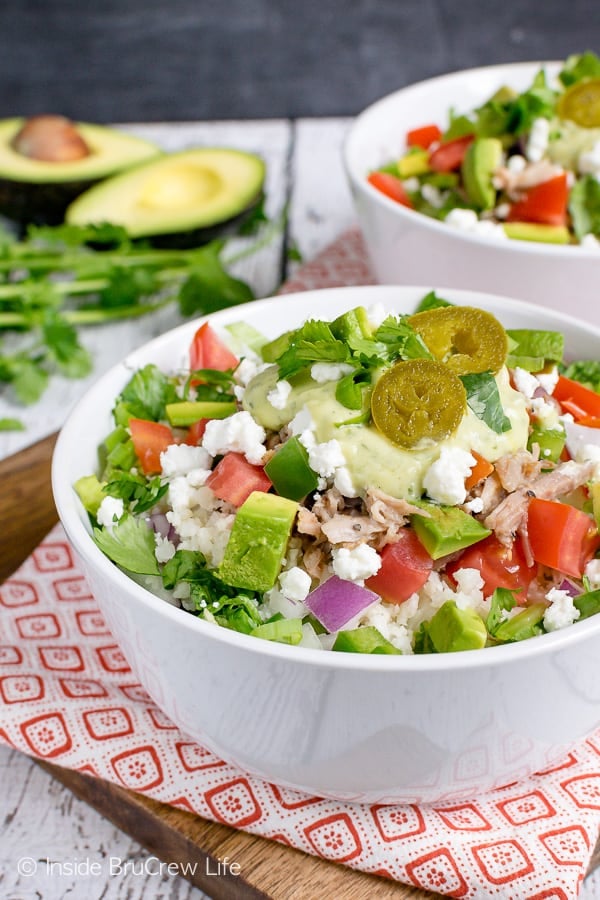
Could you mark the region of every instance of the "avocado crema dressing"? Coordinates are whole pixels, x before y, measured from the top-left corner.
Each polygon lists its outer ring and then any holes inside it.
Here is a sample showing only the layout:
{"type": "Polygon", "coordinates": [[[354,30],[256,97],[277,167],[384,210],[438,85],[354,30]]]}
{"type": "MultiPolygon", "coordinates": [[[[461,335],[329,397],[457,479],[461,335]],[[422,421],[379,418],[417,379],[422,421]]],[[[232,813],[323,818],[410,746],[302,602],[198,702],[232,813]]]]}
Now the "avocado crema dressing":
{"type": "Polygon", "coordinates": [[[429,467],[438,457],[443,447],[475,450],[491,462],[508,453],[513,453],[527,445],[529,418],[524,397],[510,386],[508,370],[504,366],[496,376],[501,403],[512,428],[501,434],[495,433],[468,408],[455,432],[444,440],[419,449],[405,450],[395,445],[372,425],[350,425],[339,427],[335,424],[343,422],[357,414],[335,400],[336,381],[318,383],[308,377],[294,384],[284,407],[276,410],[266,397],[278,381],[278,366],[271,366],[252,379],[246,389],[242,404],[257,422],[267,429],[278,430],[288,423],[303,407],[307,408],[314,422],[314,434],[319,443],[335,439],[339,442],[355,487],[360,490],[376,487],[398,498],[415,499],[421,498],[423,478],[429,467]]]}

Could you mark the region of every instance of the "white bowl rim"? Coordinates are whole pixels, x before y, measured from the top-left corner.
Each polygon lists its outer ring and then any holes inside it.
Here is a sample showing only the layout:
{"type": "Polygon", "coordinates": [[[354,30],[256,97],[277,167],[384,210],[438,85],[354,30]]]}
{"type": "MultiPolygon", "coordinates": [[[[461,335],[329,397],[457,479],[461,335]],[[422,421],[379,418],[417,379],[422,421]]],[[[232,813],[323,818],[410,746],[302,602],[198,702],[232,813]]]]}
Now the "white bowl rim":
{"type": "Polygon", "coordinates": [[[600,253],[598,249],[575,244],[564,245],[538,241],[505,240],[453,228],[445,223],[397,203],[372,186],[366,179],[367,171],[359,173],[350,158],[350,147],[364,121],[379,109],[414,90],[429,86],[433,88],[453,78],[464,75],[476,78],[481,74],[501,70],[509,72],[529,71],[533,74],[541,68],[563,66],[565,61],[551,60],[541,60],[497,64],[453,71],[412,83],[382,96],[361,111],[353,120],[343,142],[342,155],[346,175],[350,182],[372,200],[410,222],[416,217],[422,226],[456,240],[490,248],[502,253],[518,253],[530,256],[548,256],[569,259],[583,258],[600,260],[600,253]]]}
{"type": "MultiPolygon", "coordinates": [[[[292,664],[370,672],[454,671],[488,666],[509,665],[538,654],[556,652],[595,633],[600,636],[600,613],[555,632],[513,643],[473,651],[433,654],[390,655],[346,653],[292,646],[249,636],[203,620],[184,610],[170,604],[136,582],[109,560],[93,541],[75,505],[69,502],[73,489],[68,472],[61,471],[61,449],[77,438],[79,431],[77,419],[88,403],[88,393],[99,389],[121,369],[131,369],[130,357],[144,356],[157,345],[189,331],[191,326],[207,321],[218,323],[219,312],[189,321],[165,332],[140,346],[102,375],[80,399],[69,414],[59,433],[52,457],[52,488],[59,517],[69,540],[82,559],[89,558],[104,576],[127,593],[131,592],[142,604],[164,619],[165,623],[176,622],[209,637],[238,648],[242,652],[285,659],[292,664]]],[[[231,320],[232,314],[249,306],[258,312],[267,311],[274,305],[317,295],[371,292],[415,292],[423,295],[432,290],[441,295],[453,295],[466,305],[477,297],[501,302],[511,308],[540,316],[540,309],[538,305],[483,291],[415,285],[383,285],[378,284],[317,289],[279,295],[221,310],[231,320]]],[[[561,322],[570,327],[575,324],[595,333],[600,341],[600,328],[551,309],[543,311],[559,328],[561,322]]]]}

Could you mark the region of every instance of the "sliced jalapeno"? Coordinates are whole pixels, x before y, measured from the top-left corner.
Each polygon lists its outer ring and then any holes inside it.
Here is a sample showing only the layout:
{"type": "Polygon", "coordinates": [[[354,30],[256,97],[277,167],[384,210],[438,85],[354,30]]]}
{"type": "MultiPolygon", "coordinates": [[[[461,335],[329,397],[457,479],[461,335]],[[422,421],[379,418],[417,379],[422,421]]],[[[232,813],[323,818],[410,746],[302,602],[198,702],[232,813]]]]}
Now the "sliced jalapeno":
{"type": "Polygon", "coordinates": [[[427,359],[417,359],[398,362],[382,374],[374,388],[371,401],[372,418],[376,428],[397,445],[408,449],[416,447],[420,442],[437,442],[451,435],[457,428],[466,410],[466,392],[461,380],[445,364],[427,359]]]}
{"type": "Polygon", "coordinates": [[[437,360],[446,364],[455,374],[460,375],[489,371],[496,374],[505,363],[508,350],[508,340],[505,330],[498,320],[489,312],[468,306],[449,306],[416,313],[408,319],[409,323],[421,337],[430,351],[437,360]]]}

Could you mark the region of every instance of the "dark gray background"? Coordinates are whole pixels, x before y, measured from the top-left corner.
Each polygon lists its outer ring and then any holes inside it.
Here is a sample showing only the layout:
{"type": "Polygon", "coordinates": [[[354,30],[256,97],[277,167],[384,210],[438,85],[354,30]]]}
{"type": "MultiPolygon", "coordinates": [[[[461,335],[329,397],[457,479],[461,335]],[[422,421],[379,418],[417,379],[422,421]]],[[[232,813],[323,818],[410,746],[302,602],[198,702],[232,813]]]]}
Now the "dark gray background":
{"type": "Polygon", "coordinates": [[[600,0],[522,0],[518,2],[474,0],[277,0],[122,0],[3,0],[0,11],[0,117],[50,112],[101,122],[352,115],[380,95],[418,79],[469,66],[521,60],[560,58],[589,48],[600,52],[600,0]]]}

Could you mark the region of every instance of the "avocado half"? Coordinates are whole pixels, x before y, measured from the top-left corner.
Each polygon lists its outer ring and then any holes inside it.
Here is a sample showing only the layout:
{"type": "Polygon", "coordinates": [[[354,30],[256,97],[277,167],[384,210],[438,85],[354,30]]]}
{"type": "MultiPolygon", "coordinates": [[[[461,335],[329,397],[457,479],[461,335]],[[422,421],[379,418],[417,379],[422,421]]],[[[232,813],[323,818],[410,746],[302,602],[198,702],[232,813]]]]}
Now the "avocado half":
{"type": "Polygon", "coordinates": [[[68,223],[78,225],[109,223],[123,227],[132,239],[146,238],[156,245],[176,247],[192,246],[210,239],[230,227],[238,225],[258,203],[262,196],[265,174],[265,161],[253,154],[229,148],[209,147],[177,152],[146,162],[93,187],[81,195],[69,206],[65,218],[68,223]]]}
{"type": "Polygon", "coordinates": [[[67,206],[81,193],[102,180],[136,164],[159,155],[162,151],[154,144],[111,127],[85,123],[74,123],[75,128],[90,149],[89,155],[65,162],[48,161],[29,157],[18,152],[12,144],[27,120],[21,118],[0,120],[0,213],[24,226],[28,224],[57,224],[62,223],[67,206]]]}

